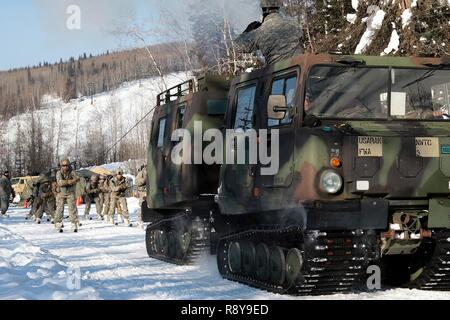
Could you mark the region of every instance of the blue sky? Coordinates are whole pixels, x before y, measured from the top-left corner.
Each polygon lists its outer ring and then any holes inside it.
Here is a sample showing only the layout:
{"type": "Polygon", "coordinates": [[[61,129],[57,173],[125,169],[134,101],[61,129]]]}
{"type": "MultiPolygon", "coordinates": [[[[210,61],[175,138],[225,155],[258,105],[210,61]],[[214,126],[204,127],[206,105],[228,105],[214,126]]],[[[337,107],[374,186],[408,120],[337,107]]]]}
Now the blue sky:
{"type": "MultiPolygon", "coordinates": [[[[77,57],[84,52],[96,54],[111,50],[116,50],[131,45],[125,43],[118,37],[112,34],[113,30],[124,24],[136,23],[142,24],[154,18],[155,12],[152,5],[152,0],[4,0],[0,0],[0,32],[2,47],[0,51],[0,70],[35,65],[42,61],[55,62],[61,58],[65,60],[72,56],[77,57]],[[66,11],[69,4],[79,5],[81,12],[81,30],[69,30],[66,26],[66,22],[69,17],[66,11]]],[[[149,42],[153,41],[150,37],[149,42]]]]}
{"type": "Polygon", "coordinates": [[[151,44],[167,41],[166,26],[170,24],[167,18],[167,11],[182,24],[183,32],[188,29],[187,7],[189,3],[204,2],[209,5],[200,5],[207,10],[217,11],[219,7],[228,12],[237,28],[243,30],[248,23],[260,18],[260,14],[258,6],[259,0],[0,0],[0,40],[2,45],[0,52],[0,70],[37,65],[40,61],[54,63],[61,59],[66,60],[72,56],[77,57],[83,53],[94,54],[104,53],[108,50],[114,51],[143,45],[114,35],[114,30],[124,30],[135,25],[146,26],[142,28],[157,30],[146,37],[146,43],[151,44]],[[81,30],[69,30],[66,25],[69,15],[66,11],[70,5],[77,5],[81,11],[81,30]]]}

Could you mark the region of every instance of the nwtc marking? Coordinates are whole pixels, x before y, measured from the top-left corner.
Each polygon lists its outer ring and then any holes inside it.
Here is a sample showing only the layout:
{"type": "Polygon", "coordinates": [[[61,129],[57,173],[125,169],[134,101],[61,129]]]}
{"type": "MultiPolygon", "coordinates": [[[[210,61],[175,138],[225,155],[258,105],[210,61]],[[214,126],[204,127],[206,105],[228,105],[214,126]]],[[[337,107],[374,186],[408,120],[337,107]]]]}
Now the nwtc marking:
{"type": "Polygon", "coordinates": [[[450,145],[443,145],[442,144],[441,149],[442,154],[450,154],[450,145]]]}
{"type": "Polygon", "coordinates": [[[383,138],[381,137],[358,137],[358,156],[361,157],[383,157],[383,138]]]}
{"type": "Polygon", "coordinates": [[[416,138],[416,153],[417,157],[432,158],[438,158],[440,157],[439,146],[439,139],[437,138],[430,138],[424,137],[422,138],[416,138]]]}

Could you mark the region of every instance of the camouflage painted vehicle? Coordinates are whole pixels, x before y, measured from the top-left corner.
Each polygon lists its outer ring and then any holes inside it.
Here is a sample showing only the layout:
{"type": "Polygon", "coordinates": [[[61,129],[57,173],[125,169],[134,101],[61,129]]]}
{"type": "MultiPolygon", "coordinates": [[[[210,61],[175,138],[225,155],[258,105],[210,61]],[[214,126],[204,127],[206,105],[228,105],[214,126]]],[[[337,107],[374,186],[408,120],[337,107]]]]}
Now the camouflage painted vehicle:
{"type": "MultiPolygon", "coordinates": [[[[423,289],[450,289],[450,229],[450,59],[319,55],[303,55],[236,78],[231,82],[224,128],[237,130],[244,134],[251,129],[268,129],[274,137],[275,128],[279,134],[279,158],[280,168],[275,175],[261,176],[262,164],[221,165],[216,201],[195,209],[195,201],[188,204],[174,200],[167,208],[184,210],[194,220],[199,216],[203,230],[212,237],[206,240],[215,246],[214,239],[219,239],[217,246],[218,268],[223,277],[273,292],[293,294],[323,294],[364,289],[368,266],[381,264],[385,282],[392,284],[406,284],[423,289]]],[[[171,261],[170,255],[191,251],[189,236],[180,236],[172,229],[170,235],[161,229],[152,245],[171,261]]],[[[150,147],[149,160],[149,179],[167,177],[165,170],[155,169],[154,158],[158,152],[150,147]]],[[[149,215],[145,211],[143,221],[149,221],[149,215]]],[[[158,200],[150,192],[149,199],[158,200]]]]}
{"type": "MultiPolygon", "coordinates": [[[[207,129],[224,127],[224,117],[227,106],[227,97],[231,79],[208,74],[201,78],[183,83],[159,95],[152,122],[152,132],[148,152],[148,178],[149,184],[147,200],[143,205],[143,221],[154,222],[147,230],[147,247],[149,255],[155,258],[182,265],[193,261],[206,245],[208,241],[205,237],[210,229],[205,220],[209,219],[209,211],[212,206],[217,207],[214,201],[214,196],[217,192],[219,181],[220,165],[191,165],[187,164],[177,165],[171,161],[171,154],[176,144],[171,141],[172,133],[178,129],[187,129],[194,137],[194,121],[202,122],[202,135],[207,129]]],[[[191,153],[196,153],[193,146],[191,153]]]]}

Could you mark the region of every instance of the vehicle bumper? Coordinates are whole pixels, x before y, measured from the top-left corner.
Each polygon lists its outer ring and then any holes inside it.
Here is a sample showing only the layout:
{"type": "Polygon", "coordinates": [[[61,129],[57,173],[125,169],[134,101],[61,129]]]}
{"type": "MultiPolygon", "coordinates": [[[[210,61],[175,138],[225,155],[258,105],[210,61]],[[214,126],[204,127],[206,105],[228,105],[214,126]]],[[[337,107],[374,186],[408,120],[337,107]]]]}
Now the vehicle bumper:
{"type": "Polygon", "coordinates": [[[370,230],[384,230],[388,228],[389,201],[380,199],[363,199],[365,200],[351,201],[329,202],[316,202],[303,205],[306,213],[306,228],[310,230],[355,230],[359,229],[370,230]]]}

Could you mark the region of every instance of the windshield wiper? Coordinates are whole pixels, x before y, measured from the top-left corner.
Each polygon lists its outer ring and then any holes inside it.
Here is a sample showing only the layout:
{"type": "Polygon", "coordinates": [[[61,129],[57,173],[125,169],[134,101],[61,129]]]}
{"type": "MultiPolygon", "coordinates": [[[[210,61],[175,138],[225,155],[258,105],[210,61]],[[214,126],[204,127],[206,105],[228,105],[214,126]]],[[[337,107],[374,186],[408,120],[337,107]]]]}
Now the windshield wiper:
{"type": "Polygon", "coordinates": [[[341,133],[348,134],[353,134],[357,133],[355,129],[354,129],[350,123],[346,122],[344,123],[338,124],[335,126],[337,130],[341,132],[341,133]]]}
{"type": "Polygon", "coordinates": [[[366,64],[366,62],[364,60],[360,59],[356,59],[352,57],[343,57],[336,60],[336,62],[340,64],[347,65],[352,67],[365,66],[366,64]]]}
{"type": "Polygon", "coordinates": [[[419,83],[433,76],[437,70],[436,69],[434,70],[429,70],[424,74],[420,77],[404,86],[401,88],[403,89],[407,88],[417,83],[419,83]]]}

